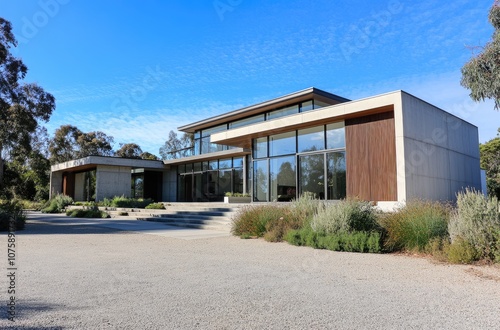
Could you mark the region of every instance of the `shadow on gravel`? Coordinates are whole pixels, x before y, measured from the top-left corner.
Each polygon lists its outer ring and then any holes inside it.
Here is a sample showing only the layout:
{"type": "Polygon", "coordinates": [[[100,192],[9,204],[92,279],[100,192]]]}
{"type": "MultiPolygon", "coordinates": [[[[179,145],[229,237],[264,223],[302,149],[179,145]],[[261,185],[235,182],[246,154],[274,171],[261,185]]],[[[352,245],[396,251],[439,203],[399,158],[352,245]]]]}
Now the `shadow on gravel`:
{"type": "MultiPolygon", "coordinates": [[[[44,302],[40,302],[19,300],[16,305],[16,309],[15,322],[7,321],[8,325],[6,328],[0,327],[2,329],[51,329],[58,330],[64,328],[60,326],[52,326],[48,327],[42,326],[23,326],[22,324],[26,322],[30,322],[33,317],[37,315],[42,315],[45,313],[57,310],[63,309],[64,306],[55,304],[51,304],[44,302]]],[[[8,320],[8,316],[6,308],[2,308],[1,319],[8,320]]]]}
{"type": "MultiPolygon", "coordinates": [[[[139,233],[142,231],[152,232],[157,231],[171,231],[188,230],[187,228],[177,227],[143,221],[131,221],[126,225],[120,225],[120,220],[100,219],[72,218],[59,214],[54,215],[39,213],[28,213],[25,229],[16,232],[17,235],[42,235],[73,234],[81,235],[82,234],[104,234],[121,233],[125,234],[130,233],[139,233]]],[[[7,232],[0,232],[1,234],[7,232]]]]}

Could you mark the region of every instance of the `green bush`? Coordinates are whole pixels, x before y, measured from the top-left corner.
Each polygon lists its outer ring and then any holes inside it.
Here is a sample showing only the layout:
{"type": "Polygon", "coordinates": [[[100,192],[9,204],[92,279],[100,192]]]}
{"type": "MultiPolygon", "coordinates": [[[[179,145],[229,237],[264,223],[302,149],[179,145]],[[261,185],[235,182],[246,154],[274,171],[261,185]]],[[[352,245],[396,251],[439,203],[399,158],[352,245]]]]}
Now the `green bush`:
{"type": "Polygon", "coordinates": [[[91,208],[93,209],[82,209],[68,210],[66,213],[67,216],[78,218],[107,218],[111,217],[105,212],[99,210],[95,208],[91,208]]]}
{"type": "Polygon", "coordinates": [[[18,200],[18,202],[21,206],[23,210],[33,210],[40,211],[44,206],[45,202],[36,201],[24,200],[18,200]]]}
{"type": "Polygon", "coordinates": [[[271,221],[278,221],[288,211],[285,206],[280,206],[272,204],[265,205],[247,206],[240,209],[233,220],[231,230],[234,235],[239,236],[247,235],[252,236],[262,237],[266,231],[266,225],[271,221]]]}
{"type": "Polygon", "coordinates": [[[334,204],[330,204],[319,210],[312,220],[311,227],[315,232],[326,234],[330,234],[350,232],[361,231],[372,231],[378,229],[377,218],[373,208],[368,202],[366,202],[355,200],[345,200],[334,204]]]}
{"type": "Polygon", "coordinates": [[[14,200],[15,201],[0,201],[0,231],[9,231],[13,229],[17,230],[21,230],[25,228],[26,217],[23,210],[22,206],[19,202],[14,200]],[[14,228],[10,228],[12,224],[14,224],[14,228]]]}
{"type": "Polygon", "coordinates": [[[292,230],[287,233],[284,238],[290,244],[298,246],[308,246],[319,249],[326,249],[334,251],[381,253],[381,234],[377,232],[341,232],[330,234],[316,232],[311,228],[305,227],[298,230],[292,230]]]}
{"type": "Polygon", "coordinates": [[[302,218],[304,222],[310,222],[315,215],[321,210],[323,210],[325,206],[325,202],[317,199],[314,199],[313,194],[305,193],[300,196],[300,198],[292,201],[290,205],[292,210],[296,215],[298,217],[302,218]]]}
{"type": "Polygon", "coordinates": [[[318,203],[306,200],[300,200],[287,204],[278,204],[256,205],[248,206],[241,209],[237,214],[233,220],[232,231],[233,234],[241,237],[243,236],[264,237],[265,240],[272,242],[281,242],[288,231],[301,228],[309,221],[316,209],[318,203]]]}
{"type": "Polygon", "coordinates": [[[144,208],[149,209],[165,209],[165,207],[163,203],[152,203],[148,205],[144,208]]]}
{"type": "Polygon", "coordinates": [[[397,251],[402,250],[424,252],[430,242],[434,238],[441,238],[447,236],[447,230],[449,214],[449,209],[447,206],[437,202],[417,201],[410,201],[401,209],[396,212],[380,217],[379,221],[386,232],[385,247],[390,251],[397,251]]]}
{"type": "Polygon", "coordinates": [[[447,256],[447,260],[452,263],[466,264],[470,264],[474,261],[478,260],[479,256],[478,252],[471,243],[466,240],[462,239],[461,237],[457,237],[453,242],[446,247],[444,251],[447,256]]]}
{"type": "Polygon", "coordinates": [[[149,205],[153,203],[153,199],[142,199],[130,198],[123,196],[116,196],[111,199],[105,197],[101,202],[97,203],[101,206],[105,207],[126,208],[145,208],[149,205]]]}
{"type": "Polygon", "coordinates": [[[448,227],[452,243],[452,246],[456,241],[464,240],[466,243],[461,242],[456,244],[467,246],[470,245],[476,252],[476,259],[480,259],[495,260],[500,252],[500,236],[496,233],[500,232],[500,214],[498,201],[496,197],[488,198],[482,194],[474,191],[467,190],[465,192],[457,194],[457,208],[452,215],[448,227]]]}
{"type": "Polygon", "coordinates": [[[48,202],[46,207],[42,209],[42,212],[47,213],[60,213],[64,212],[65,208],[69,205],[73,204],[74,200],[70,197],[62,194],[58,194],[49,201],[48,202]]]}

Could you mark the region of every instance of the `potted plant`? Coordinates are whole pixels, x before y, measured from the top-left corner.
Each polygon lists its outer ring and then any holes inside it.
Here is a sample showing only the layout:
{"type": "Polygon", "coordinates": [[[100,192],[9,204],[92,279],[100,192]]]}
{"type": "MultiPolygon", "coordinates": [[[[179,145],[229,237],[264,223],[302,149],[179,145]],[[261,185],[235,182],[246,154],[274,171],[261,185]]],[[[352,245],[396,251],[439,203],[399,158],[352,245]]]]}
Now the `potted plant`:
{"type": "Polygon", "coordinates": [[[251,198],[249,194],[245,193],[237,193],[227,192],[225,195],[224,199],[224,203],[249,203],[251,202],[251,198]]]}

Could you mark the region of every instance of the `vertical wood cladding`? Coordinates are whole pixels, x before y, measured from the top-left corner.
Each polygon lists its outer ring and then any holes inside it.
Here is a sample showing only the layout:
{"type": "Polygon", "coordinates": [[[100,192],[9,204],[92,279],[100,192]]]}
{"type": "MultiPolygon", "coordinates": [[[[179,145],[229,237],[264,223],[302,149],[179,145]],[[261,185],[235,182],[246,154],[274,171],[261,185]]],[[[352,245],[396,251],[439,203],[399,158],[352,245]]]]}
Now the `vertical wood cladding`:
{"type": "Polygon", "coordinates": [[[65,195],[72,197],[73,199],[75,198],[74,194],[75,190],[75,173],[71,172],[67,172],[63,173],[63,186],[62,193],[65,195]]]}
{"type": "Polygon", "coordinates": [[[350,197],[358,197],[364,200],[375,201],[397,201],[396,160],[395,137],[394,111],[345,120],[346,130],[346,155],[347,177],[347,195],[350,197]]]}

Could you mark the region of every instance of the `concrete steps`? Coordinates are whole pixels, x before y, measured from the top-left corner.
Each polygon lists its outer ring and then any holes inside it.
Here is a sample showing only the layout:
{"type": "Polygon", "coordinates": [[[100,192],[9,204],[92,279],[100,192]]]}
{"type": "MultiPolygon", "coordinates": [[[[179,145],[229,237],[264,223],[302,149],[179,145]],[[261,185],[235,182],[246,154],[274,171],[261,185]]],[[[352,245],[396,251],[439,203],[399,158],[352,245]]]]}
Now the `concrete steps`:
{"type": "Polygon", "coordinates": [[[240,207],[248,206],[248,204],[201,203],[164,203],[167,209],[161,210],[130,208],[122,208],[100,207],[100,209],[108,213],[113,218],[122,218],[133,219],[141,221],[148,221],[159,222],[174,226],[189,228],[206,229],[229,232],[231,229],[232,219],[234,215],[240,207]]]}

